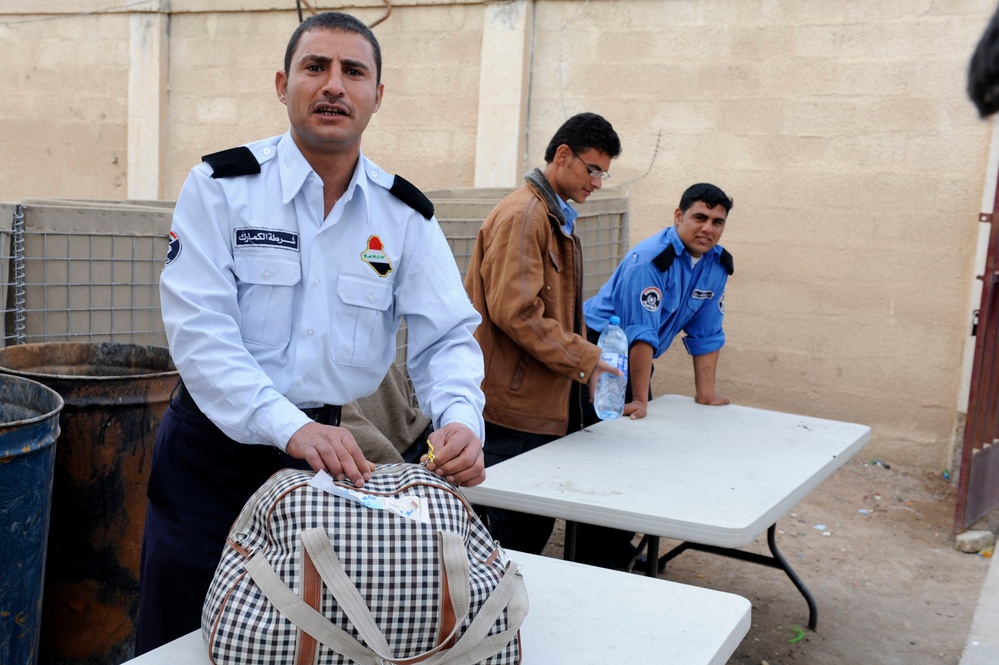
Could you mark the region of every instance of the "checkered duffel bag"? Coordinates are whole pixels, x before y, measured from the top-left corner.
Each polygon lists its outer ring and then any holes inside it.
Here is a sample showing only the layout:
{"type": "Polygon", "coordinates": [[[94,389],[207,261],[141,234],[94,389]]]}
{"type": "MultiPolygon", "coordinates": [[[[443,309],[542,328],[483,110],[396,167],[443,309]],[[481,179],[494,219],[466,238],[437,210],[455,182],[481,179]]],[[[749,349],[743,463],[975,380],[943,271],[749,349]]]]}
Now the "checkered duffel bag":
{"type": "Polygon", "coordinates": [[[416,464],[380,465],[361,489],[312,472],[285,470],[274,475],[249,499],[232,529],[203,608],[202,628],[213,664],[222,665],[325,665],[368,664],[431,665],[514,664],[520,662],[519,628],[527,612],[527,594],[517,565],[498,547],[456,487],[416,464]],[[314,486],[319,480],[329,483],[325,490],[314,486]]]}

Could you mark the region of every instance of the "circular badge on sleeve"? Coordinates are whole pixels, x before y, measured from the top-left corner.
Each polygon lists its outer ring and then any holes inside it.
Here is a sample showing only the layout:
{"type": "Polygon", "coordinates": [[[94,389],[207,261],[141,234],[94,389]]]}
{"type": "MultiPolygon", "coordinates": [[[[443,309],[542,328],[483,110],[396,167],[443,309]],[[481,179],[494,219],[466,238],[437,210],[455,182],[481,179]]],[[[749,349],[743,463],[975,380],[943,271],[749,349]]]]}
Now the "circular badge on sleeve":
{"type": "Polygon", "coordinates": [[[181,241],[178,235],[171,229],[169,236],[170,239],[165,264],[167,267],[176,260],[181,251],[181,241]]]}
{"type": "Polygon", "coordinates": [[[654,312],[659,310],[661,303],[662,295],[660,289],[654,286],[650,286],[643,290],[640,297],[641,305],[650,312],[654,312]]]}

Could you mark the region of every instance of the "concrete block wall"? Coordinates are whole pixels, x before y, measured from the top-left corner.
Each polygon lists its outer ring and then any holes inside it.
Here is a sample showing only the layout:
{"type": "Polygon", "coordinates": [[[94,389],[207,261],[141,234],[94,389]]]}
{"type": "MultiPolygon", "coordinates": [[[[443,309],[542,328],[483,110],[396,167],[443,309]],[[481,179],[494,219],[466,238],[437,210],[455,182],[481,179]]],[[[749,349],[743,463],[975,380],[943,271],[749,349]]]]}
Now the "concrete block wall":
{"type": "MultiPolygon", "coordinates": [[[[553,130],[570,114],[588,109],[608,116],[623,137],[624,153],[612,166],[613,184],[629,189],[632,243],[667,225],[683,188],[696,181],[715,181],[737,201],[723,242],[735,255],[736,271],[726,302],[728,342],[720,360],[719,389],[738,403],[872,424],[876,433],[868,453],[933,470],[949,466],[959,414],[962,369],[974,283],[979,211],[986,183],[992,124],[978,119],[964,91],[968,57],[994,9],[994,0],[515,0],[529,14],[509,34],[529,45],[525,124],[519,137],[481,127],[487,85],[502,69],[495,43],[499,3],[486,0],[394,0],[391,16],[374,29],[383,47],[385,99],[364,137],[366,154],[427,190],[475,185],[478,154],[526,137],[524,163],[487,179],[495,185],[516,184],[516,174],[539,163],[553,130]]],[[[40,197],[125,198],[130,32],[129,11],[91,13],[108,5],[97,0],[46,0],[26,8],[15,0],[0,0],[0,80],[14,92],[0,108],[5,130],[0,137],[0,200],[40,197]]],[[[297,17],[292,3],[275,0],[151,0],[139,8],[169,14],[168,87],[159,198],[172,199],[200,155],[285,131],[287,120],[272,83],[297,17]]],[[[654,391],[693,394],[691,363],[679,343],[657,363],[654,391]]],[[[386,13],[381,0],[336,3],[370,24],[386,13]]]]}

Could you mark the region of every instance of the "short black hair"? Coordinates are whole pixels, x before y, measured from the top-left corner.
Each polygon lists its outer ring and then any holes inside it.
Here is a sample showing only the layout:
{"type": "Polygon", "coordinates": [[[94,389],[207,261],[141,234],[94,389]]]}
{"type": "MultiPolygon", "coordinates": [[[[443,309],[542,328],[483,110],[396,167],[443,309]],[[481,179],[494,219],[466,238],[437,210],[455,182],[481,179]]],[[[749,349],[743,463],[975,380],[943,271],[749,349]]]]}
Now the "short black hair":
{"type": "Polygon", "coordinates": [[[546,163],[551,163],[559,146],[563,144],[567,145],[573,152],[578,153],[590,149],[596,149],[614,158],[618,157],[621,152],[621,145],[620,140],[611,123],[598,114],[586,112],[575,115],[565,121],[552,138],[548,145],[544,156],[546,163]]]}
{"type": "Polygon", "coordinates": [[[683,194],[678,207],[681,211],[686,212],[695,202],[700,201],[710,208],[721,205],[728,213],[734,205],[734,201],[726,195],[724,191],[712,184],[706,183],[699,183],[689,187],[683,194]]]}
{"type": "Polygon", "coordinates": [[[286,74],[290,71],[292,58],[302,35],[307,31],[315,29],[326,29],[336,31],[352,32],[361,35],[372,45],[376,67],[376,83],[380,83],[382,61],[379,43],[370,29],[354,16],[341,12],[330,11],[316,14],[301,22],[292,35],[287,46],[284,61],[284,70],[286,74]]]}

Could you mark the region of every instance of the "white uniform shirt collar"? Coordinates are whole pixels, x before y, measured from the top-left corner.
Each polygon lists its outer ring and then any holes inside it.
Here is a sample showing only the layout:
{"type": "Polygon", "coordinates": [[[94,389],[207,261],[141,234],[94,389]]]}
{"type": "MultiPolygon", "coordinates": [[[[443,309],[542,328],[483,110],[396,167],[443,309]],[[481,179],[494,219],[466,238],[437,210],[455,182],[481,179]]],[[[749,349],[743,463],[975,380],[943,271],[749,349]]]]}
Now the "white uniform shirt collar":
{"type": "MultiPolygon", "coordinates": [[[[280,170],[282,193],[282,202],[286,204],[290,203],[310,178],[320,179],[318,174],[314,170],[299,149],[289,131],[279,140],[277,147],[280,170]]],[[[341,199],[345,204],[351,201],[355,193],[355,189],[359,187],[368,200],[368,184],[367,170],[373,170],[377,169],[364,155],[360,153],[354,172],[345,192],[341,199]]]]}

